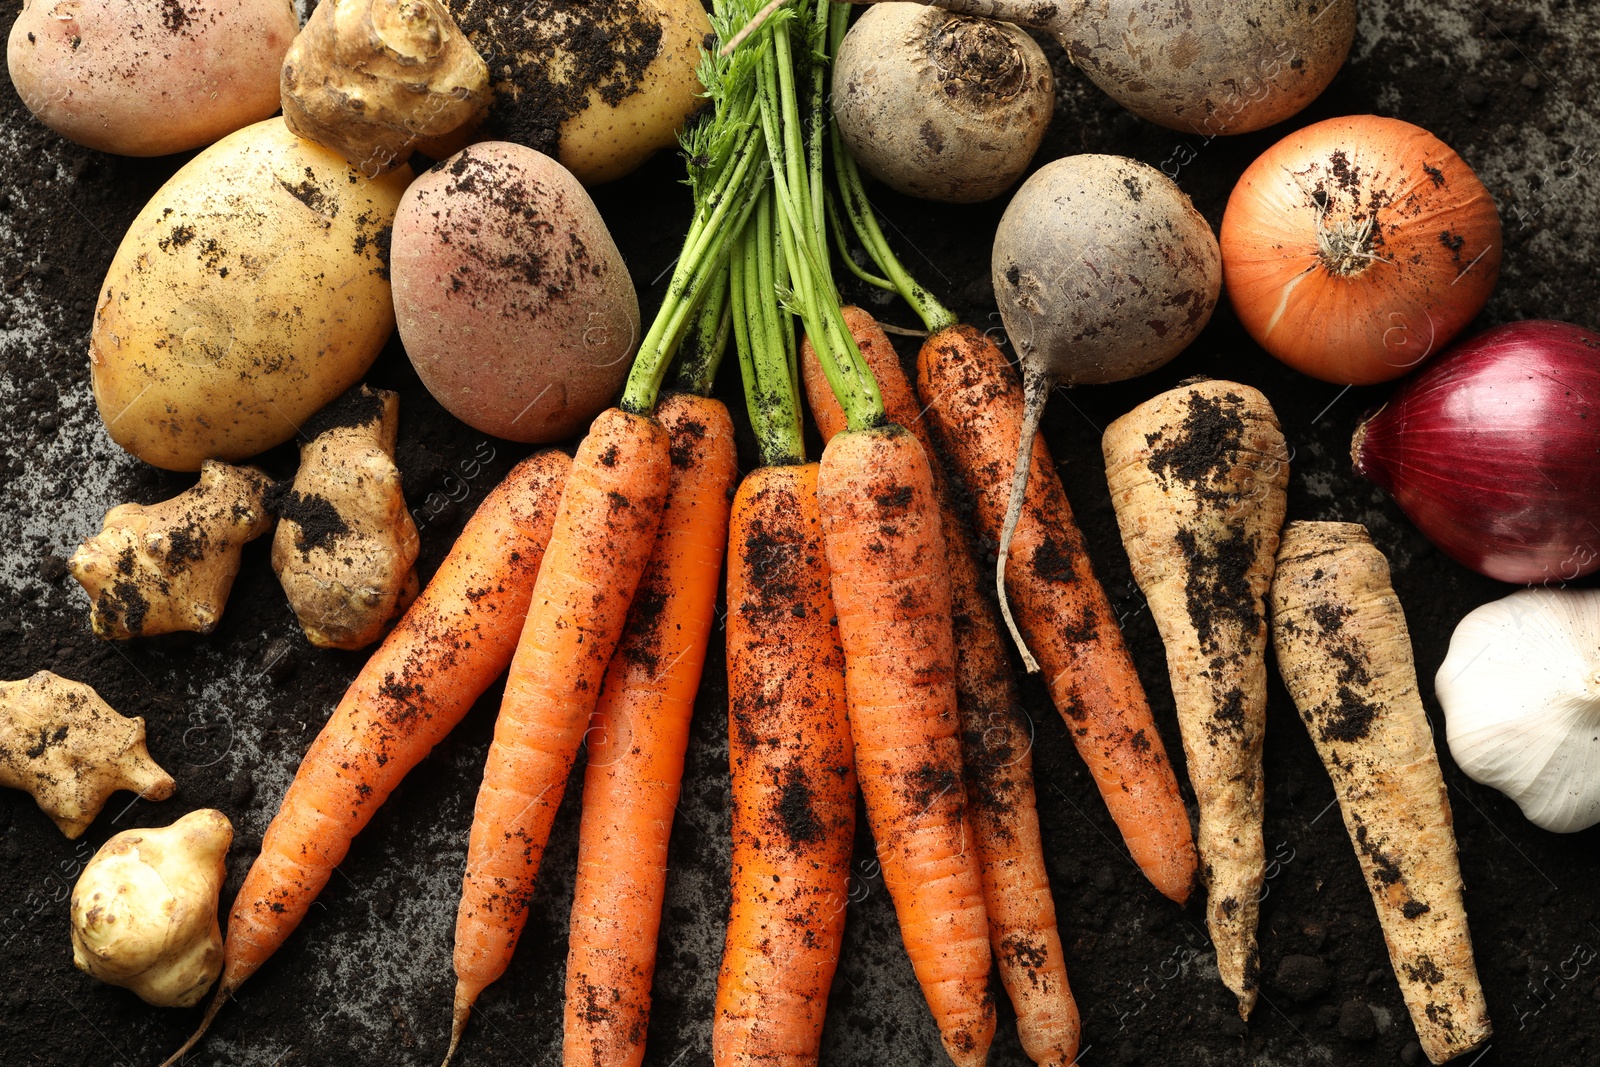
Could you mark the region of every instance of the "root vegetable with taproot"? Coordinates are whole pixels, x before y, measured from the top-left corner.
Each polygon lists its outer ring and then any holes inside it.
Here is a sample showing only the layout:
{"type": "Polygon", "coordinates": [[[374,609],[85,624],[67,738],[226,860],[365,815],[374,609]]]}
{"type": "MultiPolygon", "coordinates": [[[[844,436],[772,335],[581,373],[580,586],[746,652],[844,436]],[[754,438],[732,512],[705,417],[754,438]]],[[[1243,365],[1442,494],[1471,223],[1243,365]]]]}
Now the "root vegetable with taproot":
{"type": "MultiPolygon", "coordinates": [[[[868,312],[848,306],[842,310],[862,355],[878,382],[888,417],[917,436],[930,460],[945,541],[956,652],[955,682],[968,810],[979,854],[990,938],[1001,979],[1016,1012],[1020,1043],[1033,1062],[1043,1065],[1068,1065],[1078,1056],[1081,1019],[1070,989],[1040,835],[1032,760],[1033,725],[1021,703],[1007,655],[1008,638],[981,573],[971,535],[957,507],[948,477],[938,462],[920,404],[886,334],[868,312]]],[[[801,367],[810,405],[823,438],[827,441],[845,429],[845,416],[828,387],[810,342],[803,346],[801,367]]]]}
{"type": "Polygon", "coordinates": [[[733,502],[728,552],[727,605],[728,746],[732,800],[731,902],[712,1027],[712,1063],[718,1067],[773,1063],[801,1067],[818,1063],[829,990],[838,964],[849,894],[849,864],[855,829],[856,777],[845,690],[844,659],[822,534],[817,462],[807,462],[799,401],[793,327],[778,306],[778,292],[790,274],[768,192],[735,249],[730,277],[730,324],[762,465],[744,479],[733,502]]]}
{"type": "MultiPolygon", "coordinates": [[[[845,684],[858,778],[878,856],[910,959],[949,1056],[960,1067],[979,1067],[986,1059],[996,1023],[989,983],[990,952],[981,868],[966,807],[955,683],[955,654],[945,542],[929,457],[916,436],[889,421],[874,377],[849,332],[830,270],[823,175],[825,65],[809,58],[795,64],[781,18],[775,47],[764,57],[762,119],[772,166],[779,243],[789,266],[791,300],[846,421],[823,451],[817,482],[823,541],[845,664],[845,684]]],[[[849,9],[819,0],[800,32],[837,50],[849,9]]],[[[799,56],[815,56],[802,37],[799,56]]]]}
{"type": "Polygon", "coordinates": [[[1402,607],[1391,586],[1388,563],[1360,523],[1294,522],[1284,531],[1271,593],[1273,639],[1280,672],[1326,768],[1378,914],[1393,968],[1423,1051],[1435,1065],[1485,1044],[1492,1028],[1472,951],[1449,801],[1426,714],[1419,695],[1410,638],[1402,607]]]}
{"type": "MultiPolygon", "coordinates": [[[[475,808],[455,937],[454,963],[457,980],[446,1065],[454,1056],[478,996],[505,973],[521,935],[556,812],[656,541],[671,484],[672,442],[654,413],[667,368],[729,257],[734,240],[751,214],[764,184],[766,152],[753,64],[717,61],[708,57],[701,67],[712,102],[712,114],[684,139],[695,210],[665,297],[636,355],[618,405],[600,412],[574,458],[516,652],[513,657],[475,808]]],[[[715,16],[719,30],[727,29],[729,4],[720,4],[715,16]]]]}
{"type": "MultiPolygon", "coordinates": [[[[1046,445],[1035,437],[1014,538],[1019,562],[1005,578],[1023,629],[1042,663],[1050,693],[1136,863],[1160,892],[1181,904],[1187,899],[1195,880],[1197,864],[1192,833],[1174,773],[1110,602],[1096,578],[1046,445]]],[[[834,130],[834,159],[842,203],[856,236],[883,277],[855,268],[862,280],[900,294],[930,331],[918,355],[918,391],[927,407],[913,408],[914,417],[940,438],[954,469],[974,497],[973,521],[982,535],[997,540],[1003,532],[1027,404],[1022,381],[990,337],[960,322],[908,273],[888,245],[866,196],[858,168],[834,130]]]]}
{"type": "Polygon", "coordinates": [[[1223,982],[1236,995],[1241,1016],[1247,1018],[1256,1000],[1259,969],[1256,935],[1265,859],[1262,829],[1264,794],[1262,758],[1266,705],[1266,599],[1287,504],[1288,452],[1274,411],[1260,392],[1230,381],[1194,382],[1160,394],[1110,425],[1102,445],[1112,500],[1135,580],[1144,594],[1164,644],[1189,772],[1199,807],[1199,853],[1208,890],[1207,919],[1223,982]]]}

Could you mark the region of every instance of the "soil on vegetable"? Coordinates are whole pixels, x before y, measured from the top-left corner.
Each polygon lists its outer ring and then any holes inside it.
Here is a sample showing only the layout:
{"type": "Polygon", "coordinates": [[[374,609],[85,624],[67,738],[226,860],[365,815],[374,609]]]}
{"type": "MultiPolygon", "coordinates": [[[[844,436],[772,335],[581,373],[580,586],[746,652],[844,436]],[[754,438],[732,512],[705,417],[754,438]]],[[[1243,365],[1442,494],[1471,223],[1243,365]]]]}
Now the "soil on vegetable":
{"type": "MultiPolygon", "coordinates": [[[[44,668],[90,684],[119,712],[146,718],[151,754],[178,779],[178,794],[160,803],[117,793],[81,841],[68,841],[22,792],[0,789],[0,1062],[60,1067],[158,1063],[191,1032],[199,1012],[157,1010],[72,968],[66,925],[69,889],[95,848],[120,829],[167,824],[199,806],[220,808],[236,826],[222,902],[231,901],[298,762],[366,657],[308,645],[269,568],[270,536],[251,543],[217,631],[105,643],[88,632],[87,602],[64,561],[115,503],[167,499],[194,483],[194,475],[157,471],[123,454],[106,436],[90,394],[85,345],[101,278],[132,217],[189,155],[150,160],[109,157],[67,143],[29,118],[9,85],[0,89],[0,544],[0,678],[18,679],[44,668]]],[[[1305,727],[1269,666],[1261,1003],[1246,1024],[1217,978],[1200,894],[1184,909],[1158,895],[1134,868],[1039,678],[1017,675],[1031,730],[1040,822],[1073,991],[1083,1016],[1083,1067],[1337,1064],[1341,1067],[1416,1067],[1426,1062],[1408,1021],[1356,855],[1305,727]]],[[[1249,342],[1224,299],[1206,332],[1169,367],[1128,384],[1072,389],[1052,402],[1042,429],[1188,795],[1162,645],[1127,567],[1106,488],[1099,436],[1111,419],[1195,373],[1251,384],[1270,398],[1291,446],[1290,518],[1365,522],[1392,564],[1453,809],[1472,935],[1496,1034],[1475,1067],[1533,1063],[1576,1067],[1600,1060],[1600,831],[1555,836],[1530,826],[1511,801],[1467,779],[1450,759],[1431,681],[1461,615],[1510,589],[1466,572],[1424,541],[1385,494],[1349,471],[1349,434],[1389,387],[1344,390],[1294,374],[1249,342]]],[[[1058,78],[1058,111],[1037,162],[1084,150],[1125,154],[1172,173],[1215,227],[1235,178],[1262,151],[1294,127],[1340,114],[1390,114],[1427,127],[1463,156],[1497,197],[1507,248],[1499,288],[1475,327],[1544,316],[1599,327],[1600,274],[1572,266],[1600,262],[1600,81],[1591,43],[1600,37],[1600,9],[1568,0],[1442,5],[1420,0],[1363,0],[1354,61],[1304,114],[1266,132],[1216,139],[1152,127],[1109,103],[1047,43],[1058,78]]],[[[452,933],[472,807],[500,696],[497,684],[375,815],[299,930],[222,1012],[197,1062],[252,1067],[431,1067],[441,1061],[450,1026],[452,933]]],[[[717,623],[703,676],[672,840],[646,1060],[653,1067],[696,1067],[710,1062],[710,1022],[728,898],[730,811],[724,629],[717,623]]],[[[836,1067],[947,1062],[898,937],[894,913],[861,816],[852,866],[845,942],[824,1032],[823,1062],[836,1067]]],[[[485,993],[460,1051],[462,1064],[558,1063],[582,763],[565,793],[520,946],[506,977],[485,993]]],[[[367,379],[401,394],[398,464],[422,538],[421,578],[426,581],[483,495],[530,449],[470,431],[433,402],[393,341],[367,379]]],[[[890,240],[911,271],[975,327],[1002,335],[989,276],[990,239],[1005,201],[954,208],[922,203],[872,188],[890,240]]],[[[652,313],[689,218],[681,164],[669,154],[593,194],[652,313]]],[[[716,393],[735,408],[742,471],[757,465],[735,367],[727,365],[716,393]]],[[[991,1067],[1026,1065],[1003,991],[991,1067]]],[[[904,306],[846,278],[845,294],[896,326],[915,325],[904,306]]],[[[293,477],[293,442],[255,461],[277,480],[293,477]]],[[[527,128],[555,130],[560,98],[527,128]]]]}
{"type": "Polygon", "coordinates": [[[655,5],[644,0],[609,0],[604,6],[575,0],[531,0],[508,3],[503,0],[449,0],[450,12],[489,66],[494,99],[484,125],[489,136],[526,145],[553,156],[558,154],[562,124],[590,107],[591,94],[612,107],[639,91],[645,72],[659,52],[663,33],[655,5]],[[556,52],[567,57],[560,67],[541,61],[556,52]]]}

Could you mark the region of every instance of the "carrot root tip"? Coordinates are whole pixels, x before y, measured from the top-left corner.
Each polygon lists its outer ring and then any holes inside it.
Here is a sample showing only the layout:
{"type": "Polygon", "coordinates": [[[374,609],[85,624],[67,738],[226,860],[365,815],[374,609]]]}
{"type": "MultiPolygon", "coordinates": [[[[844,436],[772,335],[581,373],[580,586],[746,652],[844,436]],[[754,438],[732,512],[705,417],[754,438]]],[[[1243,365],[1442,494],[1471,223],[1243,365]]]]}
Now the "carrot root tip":
{"type": "Polygon", "coordinates": [[[226,982],[219,985],[197,1029],[178,1050],[162,1063],[159,1067],[173,1067],[202,1040],[218,1013],[222,1005],[236,990],[237,986],[226,982]]]}
{"type": "Polygon", "coordinates": [[[475,997],[458,982],[455,994],[450,1041],[441,1067],[448,1067],[456,1052],[470,1016],[475,997]]]}

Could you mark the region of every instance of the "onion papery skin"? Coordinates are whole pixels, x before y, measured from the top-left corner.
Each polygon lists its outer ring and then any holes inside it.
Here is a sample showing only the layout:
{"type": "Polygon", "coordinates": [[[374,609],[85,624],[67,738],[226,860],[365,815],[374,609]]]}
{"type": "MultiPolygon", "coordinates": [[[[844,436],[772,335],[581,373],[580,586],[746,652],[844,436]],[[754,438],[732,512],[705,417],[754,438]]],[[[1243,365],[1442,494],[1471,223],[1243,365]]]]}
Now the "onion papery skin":
{"type": "Polygon", "coordinates": [[[1495,327],[1453,348],[1405,384],[1356,430],[1351,450],[1356,471],[1391,493],[1404,514],[1438,547],[1461,564],[1488,577],[1519,584],[1560,583],[1600,570],[1600,335],[1560,321],[1523,321],[1495,327]]]}
{"type": "Polygon", "coordinates": [[[1502,247],[1501,226],[1494,201],[1468,165],[1438,138],[1411,123],[1374,116],[1351,116],[1315,123],[1285,137],[1248,167],[1232,192],[1223,219],[1220,240],[1225,285],[1239,319],[1252,338],[1276,358],[1313,377],[1338,384],[1365,385],[1396,379],[1438,353],[1483,309],[1498,279],[1502,247]],[[1354,249],[1355,254],[1332,265],[1318,232],[1354,249]],[[1359,234],[1368,223],[1371,228],[1359,241],[1337,236],[1359,234]]]}

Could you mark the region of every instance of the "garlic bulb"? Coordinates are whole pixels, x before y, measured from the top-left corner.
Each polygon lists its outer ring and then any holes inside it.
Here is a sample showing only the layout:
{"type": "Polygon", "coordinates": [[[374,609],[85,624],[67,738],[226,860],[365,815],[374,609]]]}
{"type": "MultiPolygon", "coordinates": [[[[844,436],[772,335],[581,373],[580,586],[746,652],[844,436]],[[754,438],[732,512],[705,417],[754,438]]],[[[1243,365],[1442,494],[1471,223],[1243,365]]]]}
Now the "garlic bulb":
{"type": "Polygon", "coordinates": [[[1575,832],[1600,822],[1600,590],[1559,590],[1531,587],[1469,612],[1454,631],[1448,653],[1436,676],[1435,689],[1446,716],[1448,744],[1457,763],[1476,781],[1494,787],[1518,803],[1529,820],[1548,831],[1575,832]]]}

